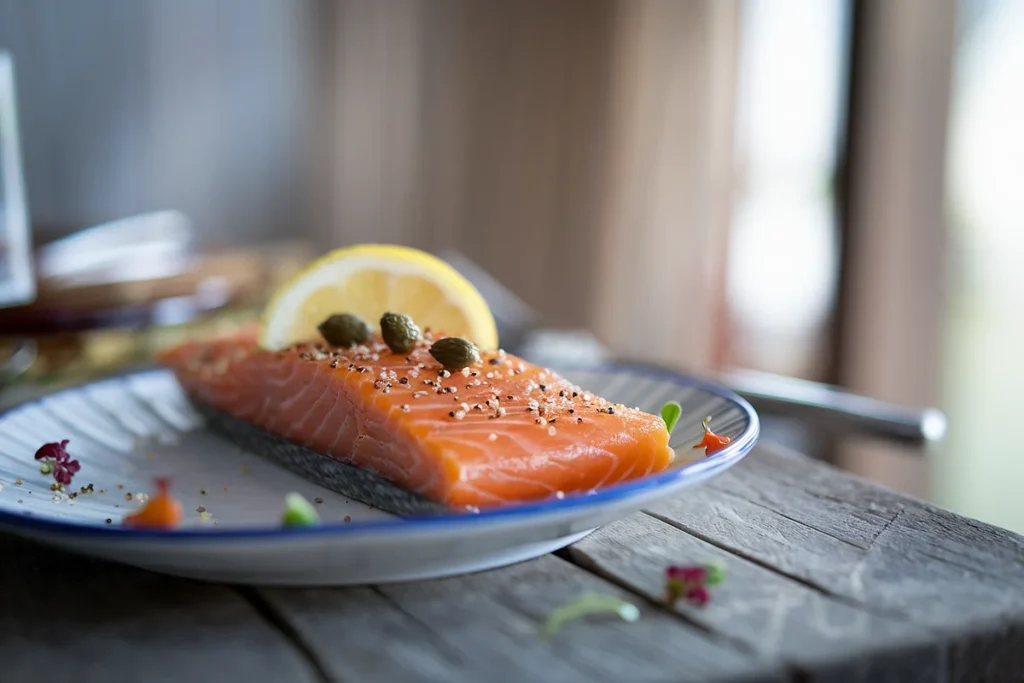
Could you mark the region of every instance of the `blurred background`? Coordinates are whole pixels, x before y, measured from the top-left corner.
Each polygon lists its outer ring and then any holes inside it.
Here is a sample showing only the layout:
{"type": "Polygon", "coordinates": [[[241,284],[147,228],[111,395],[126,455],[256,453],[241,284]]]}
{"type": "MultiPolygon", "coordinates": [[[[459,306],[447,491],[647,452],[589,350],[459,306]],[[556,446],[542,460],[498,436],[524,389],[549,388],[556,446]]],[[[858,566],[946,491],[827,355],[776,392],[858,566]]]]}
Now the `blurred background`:
{"type": "MultiPolygon", "coordinates": [[[[27,231],[36,254],[32,303],[0,309],[0,336],[37,341],[40,351],[21,381],[56,382],[117,367],[180,335],[252,318],[271,287],[319,250],[360,241],[395,241],[436,251],[458,249],[516,294],[550,326],[588,330],[616,355],[702,372],[746,368],[835,384],[900,405],[940,407],[950,419],[944,442],[918,450],[865,439],[788,439],[820,458],[967,514],[1024,532],[1024,469],[1017,437],[1007,431],[1024,390],[1024,277],[1024,46],[1024,3],[1014,0],[431,0],[146,0],[0,0],[0,49],[12,57],[27,231]],[[88,243],[60,241],[84,228],[149,213],[88,243]]],[[[12,264],[18,226],[9,212],[0,237],[12,264]]],[[[17,190],[8,184],[0,199],[11,211],[17,190]]],[[[10,163],[11,124],[0,120],[10,163]]]]}

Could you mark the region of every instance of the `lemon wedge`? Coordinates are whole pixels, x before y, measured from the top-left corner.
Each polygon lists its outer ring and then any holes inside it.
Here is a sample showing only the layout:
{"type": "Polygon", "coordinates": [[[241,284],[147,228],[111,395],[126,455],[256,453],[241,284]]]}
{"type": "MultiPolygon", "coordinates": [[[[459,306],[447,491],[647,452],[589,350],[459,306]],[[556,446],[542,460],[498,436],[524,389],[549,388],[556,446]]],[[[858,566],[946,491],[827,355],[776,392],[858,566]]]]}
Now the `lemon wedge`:
{"type": "Polygon", "coordinates": [[[297,342],[320,339],[317,326],[332,314],[350,313],[362,316],[379,332],[379,318],[386,312],[406,313],[421,327],[469,339],[482,349],[495,350],[498,345],[498,335],[493,316],[485,300],[473,285],[446,262],[423,251],[405,246],[382,244],[362,244],[334,250],[309,264],[276,291],[264,310],[259,343],[266,350],[279,350],[297,342]]]}

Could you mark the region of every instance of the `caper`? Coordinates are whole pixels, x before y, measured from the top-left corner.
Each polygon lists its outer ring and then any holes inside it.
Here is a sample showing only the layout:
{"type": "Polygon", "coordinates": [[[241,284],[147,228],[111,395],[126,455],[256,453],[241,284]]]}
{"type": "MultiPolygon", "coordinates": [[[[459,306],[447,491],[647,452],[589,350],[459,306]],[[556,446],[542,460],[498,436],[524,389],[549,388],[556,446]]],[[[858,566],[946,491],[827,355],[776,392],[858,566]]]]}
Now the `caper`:
{"type": "Polygon", "coordinates": [[[364,343],[369,339],[371,332],[369,324],[362,318],[353,314],[345,313],[332,315],[325,320],[318,326],[318,330],[328,344],[340,347],[347,347],[364,343]]]}
{"type": "Polygon", "coordinates": [[[381,331],[383,339],[392,352],[399,354],[407,354],[415,347],[416,342],[422,338],[421,330],[408,315],[386,312],[380,320],[381,331]]]}
{"type": "Polygon", "coordinates": [[[429,350],[430,354],[449,371],[456,371],[481,361],[479,349],[471,341],[457,337],[446,337],[435,342],[429,350]]]}

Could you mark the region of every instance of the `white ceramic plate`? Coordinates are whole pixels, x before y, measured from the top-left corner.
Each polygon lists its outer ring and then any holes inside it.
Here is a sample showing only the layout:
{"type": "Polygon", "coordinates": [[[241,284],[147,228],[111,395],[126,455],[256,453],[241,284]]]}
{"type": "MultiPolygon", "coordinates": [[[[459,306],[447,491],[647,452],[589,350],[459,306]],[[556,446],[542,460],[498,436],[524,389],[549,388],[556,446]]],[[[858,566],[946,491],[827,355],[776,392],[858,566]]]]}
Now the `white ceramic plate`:
{"type": "Polygon", "coordinates": [[[180,576],[245,584],[314,585],[379,583],[440,577],[491,568],[529,559],[568,545],[598,527],[724,471],[750,451],[760,432],[755,411],[744,401],[724,388],[684,376],[646,369],[611,367],[561,372],[566,378],[606,398],[656,413],[667,400],[678,400],[684,411],[670,442],[677,452],[677,464],[668,471],[587,494],[471,514],[399,518],[313,484],[291,472],[251,454],[205,429],[170,373],[159,369],[70,389],[15,408],[0,417],[0,528],[74,551],[180,576]],[[152,491],[154,475],[171,477],[173,493],[185,508],[185,522],[176,530],[135,530],[120,526],[121,516],[141,505],[135,493],[152,491]],[[93,492],[74,497],[51,491],[52,476],[41,474],[33,453],[44,443],[64,440],[82,466],[70,490],[93,484],[93,492]],[[285,494],[296,490],[317,504],[323,523],[317,527],[286,530],[279,525],[285,494]],[[702,438],[701,419],[710,415],[715,432],[732,437],[732,444],[708,458],[690,447],[702,438]]]}

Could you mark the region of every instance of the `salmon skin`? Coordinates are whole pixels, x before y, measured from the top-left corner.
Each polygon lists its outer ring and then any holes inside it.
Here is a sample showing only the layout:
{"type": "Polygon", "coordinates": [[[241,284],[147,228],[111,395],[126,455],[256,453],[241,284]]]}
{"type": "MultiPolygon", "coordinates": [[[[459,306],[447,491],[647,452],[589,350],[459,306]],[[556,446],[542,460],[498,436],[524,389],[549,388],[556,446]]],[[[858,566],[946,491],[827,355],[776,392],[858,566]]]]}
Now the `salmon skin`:
{"type": "Polygon", "coordinates": [[[246,447],[330,489],[397,514],[419,514],[457,510],[473,511],[582,493],[663,471],[675,459],[662,418],[610,402],[568,382],[557,374],[504,352],[482,353],[482,362],[451,374],[429,354],[430,333],[407,355],[392,353],[379,337],[349,349],[304,342],[275,353],[261,349],[250,332],[231,337],[188,342],[161,353],[156,360],[172,371],[188,397],[215,428],[246,447]]]}
{"type": "Polygon", "coordinates": [[[393,514],[406,517],[451,514],[453,510],[444,505],[402,489],[369,470],[362,469],[319,453],[253,426],[228,414],[204,405],[193,404],[198,413],[203,416],[206,426],[248,451],[287,469],[328,489],[393,514]]]}

